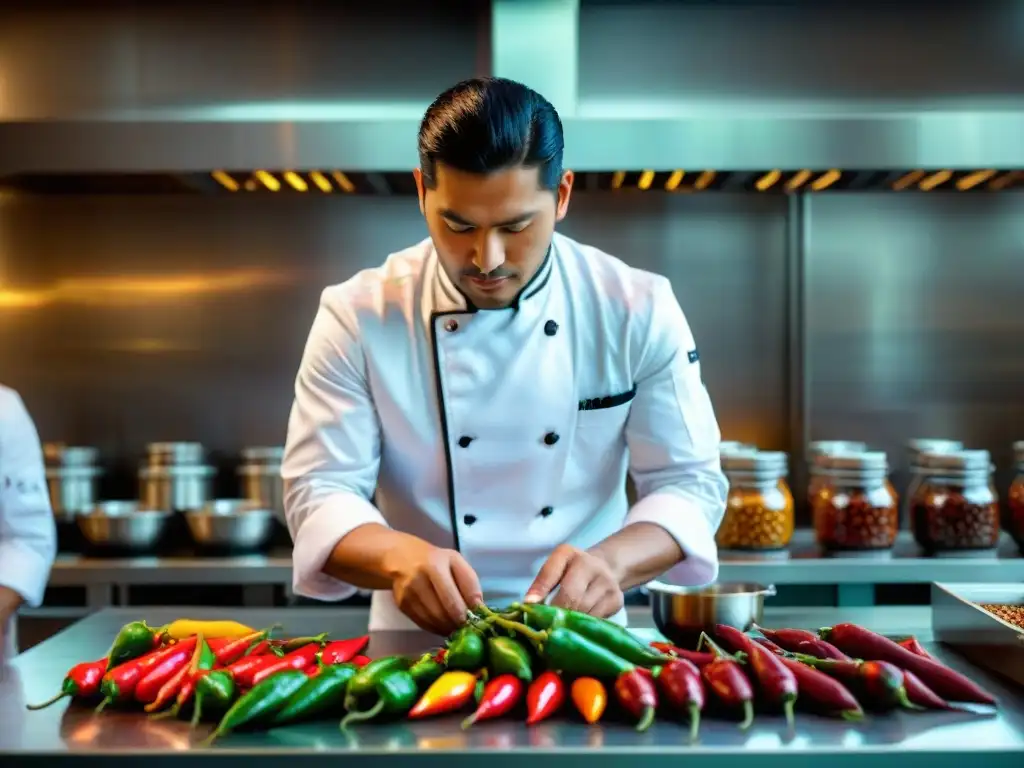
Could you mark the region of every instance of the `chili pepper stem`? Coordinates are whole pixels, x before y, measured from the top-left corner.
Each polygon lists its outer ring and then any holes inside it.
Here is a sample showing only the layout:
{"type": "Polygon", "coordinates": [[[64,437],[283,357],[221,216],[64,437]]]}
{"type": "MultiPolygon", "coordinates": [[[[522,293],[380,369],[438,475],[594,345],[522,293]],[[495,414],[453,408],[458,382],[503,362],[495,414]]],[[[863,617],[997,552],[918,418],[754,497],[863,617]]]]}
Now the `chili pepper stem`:
{"type": "Polygon", "coordinates": [[[695,703],[691,703],[689,706],[690,724],[690,738],[691,742],[695,742],[698,737],[700,722],[701,711],[699,706],[695,703]]]}
{"type": "Polygon", "coordinates": [[[149,715],[155,720],[165,719],[175,717],[177,716],[180,710],[179,704],[175,703],[170,709],[149,715]]]}
{"type": "Polygon", "coordinates": [[[49,700],[36,704],[30,704],[26,705],[26,708],[31,711],[40,710],[46,708],[71,695],[69,692],[61,692],[49,699],[49,700]]]}
{"type": "Polygon", "coordinates": [[[754,710],[753,703],[748,700],[743,702],[744,719],[739,726],[740,730],[745,730],[749,728],[753,722],[754,716],[754,710]]]}
{"type": "Polygon", "coordinates": [[[788,727],[793,729],[795,722],[795,717],[794,713],[795,699],[791,699],[784,700],[783,705],[783,709],[788,727]]]}
{"type": "Polygon", "coordinates": [[[94,714],[99,714],[103,712],[108,705],[112,702],[112,698],[106,696],[97,706],[94,710],[94,714]]]}
{"type": "Polygon", "coordinates": [[[202,709],[202,696],[196,695],[194,697],[193,714],[190,723],[190,729],[193,729],[197,727],[200,721],[202,709]]]}
{"type": "Polygon", "coordinates": [[[495,615],[494,619],[494,623],[506,629],[522,635],[539,648],[543,645],[547,638],[547,634],[545,632],[532,629],[521,623],[508,620],[495,615]]]}
{"type": "Polygon", "coordinates": [[[343,719],[340,724],[340,729],[345,731],[351,723],[363,722],[371,719],[380,713],[384,708],[386,704],[385,700],[381,697],[370,709],[362,711],[355,710],[348,713],[343,719]]]}
{"type": "Polygon", "coordinates": [[[911,702],[906,692],[905,687],[901,685],[895,693],[895,695],[897,702],[902,708],[918,711],[922,711],[927,708],[918,705],[911,702]]]}
{"type": "Polygon", "coordinates": [[[857,722],[863,720],[863,713],[858,711],[850,710],[843,710],[840,715],[842,719],[851,722],[857,722]]]}
{"type": "Polygon", "coordinates": [[[639,732],[644,732],[653,724],[656,712],[654,707],[645,707],[644,711],[640,719],[636,725],[636,730],[639,732]]]}

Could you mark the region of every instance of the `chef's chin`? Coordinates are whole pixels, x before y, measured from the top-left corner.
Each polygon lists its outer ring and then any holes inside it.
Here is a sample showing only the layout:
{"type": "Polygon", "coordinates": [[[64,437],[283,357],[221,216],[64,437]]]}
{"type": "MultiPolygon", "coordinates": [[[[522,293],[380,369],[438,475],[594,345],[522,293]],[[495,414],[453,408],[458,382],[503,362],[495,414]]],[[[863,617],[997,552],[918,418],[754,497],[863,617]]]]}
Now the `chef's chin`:
{"type": "Polygon", "coordinates": [[[514,300],[519,287],[515,280],[506,280],[500,288],[489,291],[483,291],[473,285],[472,281],[468,281],[463,285],[463,289],[475,306],[484,309],[498,309],[510,306],[514,300]]]}

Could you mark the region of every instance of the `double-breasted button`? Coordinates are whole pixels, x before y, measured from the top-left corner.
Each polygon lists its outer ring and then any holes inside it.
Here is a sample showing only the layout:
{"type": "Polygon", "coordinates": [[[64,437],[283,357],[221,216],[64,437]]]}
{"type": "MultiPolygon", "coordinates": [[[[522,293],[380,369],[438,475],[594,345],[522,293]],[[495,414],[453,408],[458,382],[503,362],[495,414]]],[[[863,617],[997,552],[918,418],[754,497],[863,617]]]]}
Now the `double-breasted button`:
{"type": "Polygon", "coordinates": [[[477,520],[476,516],[470,514],[464,515],[463,522],[467,525],[473,525],[477,520]]]}
{"type": "Polygon", "coordinates": [[[460,447],[465,448],[469,446],[473,440],[473,438],[469,436],[463,436],[459,437],[458,444],[460,447]]]}
{"type": "Polygon", "coordinates": [[[553,432],[549,432],[544,436],[543,440],[546,445],[551,446],[558,442],[560,437],[557,433],[553,432]]]}
{"type": "Polygon", "coordinates": [[[551,515],[554,511],[552,507],[548,506],[543,508],[540,512],[540,515],[545,518],[551,515]]]}
{"type": "Polygon", "coordinates": [[[457,330],[459,326],[457,320],[450,318],[444,324],[445,330],[449,332],[453,332],[457,330]]]}
{"type": "Polygon", "coordinates": [[[544,333],[548,336],[554,336],[557,332],[558,328],[558,324],[553,320],[547,320],[544,326],[544,333]]]}

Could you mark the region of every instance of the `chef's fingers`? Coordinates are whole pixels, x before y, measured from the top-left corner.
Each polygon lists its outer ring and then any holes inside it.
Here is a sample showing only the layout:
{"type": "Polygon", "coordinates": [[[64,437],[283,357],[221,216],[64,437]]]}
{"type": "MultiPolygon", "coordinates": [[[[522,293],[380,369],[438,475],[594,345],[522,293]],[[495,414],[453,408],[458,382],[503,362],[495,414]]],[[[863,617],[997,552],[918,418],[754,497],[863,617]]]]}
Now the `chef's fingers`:
{"type": "Polygon", "coordinates": [[[453,574],[454,557],[449,562],[436,568],[431,568],[428,573],[434,589],[434,595],[443,614],[455,626],[459,626],[464,623],[467,615],[467,608],[453,574]]]}
{"type": "MultiPolygon", "coordinates": [[[[450,561],[451,573],[460,594],[465,603],[465,608],[471,610],[482,604],[484,601],[482,588],[477,574],[464,557],[456,553],[450,561]]],[[[460,625],[465,623],[467,610],[457,619],[460,625]]]]}
{"type": "Polygon", "coordinates": [[[596,576],[590,569],[584,567],[581,560],[573,559],[561,579],[556,596],[552,602],[556,606],[572,610],[582,610],[581,606],[585,603],[588,586],[596,576]]]}
{"type": "Polygon", "coordinates": [[[421,583],[417,584],[417,588],[414,593],[414,598],[418,604],[415,609],[415,618],[419,619],[418,624],[424,629],[440,636],[446,636],[450,631],[451,623],[431,582],[425,579],[421,583]]]}
{"type": "Polygon", "coordinates": [[[624,597],[621,591],[616,585],[600,593],[600,597],[588,614],[601,618],[609,618],[617,613],[624,606],[624,597]]]}
{"type": "Polygon", "coordinates": [[[524,603],[541,602],[560,584],[575,554],[575,550],[565,545],[559,545],[544,564],[524,597],[524,603]]]}

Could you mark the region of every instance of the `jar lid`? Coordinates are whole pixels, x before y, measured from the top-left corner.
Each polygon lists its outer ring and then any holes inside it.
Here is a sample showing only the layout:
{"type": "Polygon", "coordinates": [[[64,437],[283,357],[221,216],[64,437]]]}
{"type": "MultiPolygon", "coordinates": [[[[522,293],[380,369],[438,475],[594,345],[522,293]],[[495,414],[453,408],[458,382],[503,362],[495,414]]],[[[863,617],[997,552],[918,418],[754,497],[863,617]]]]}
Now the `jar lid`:
{"type": "Polygon", "coordinates": [[[808,452],[811,457],[830,454],[848,454],[859,453],[867,451],[867,443],[856,441],[830,440],[823,441],[814,441],[809,444],[808,452]]]}
{"type": "Polygon", "coordinates": [[[888,469],[887,454],[881,451],[863,451],[865,452],[827,454],[816,456],[813,462],[817,468],[841,471],[854,471],[865,472],[884,471],[888,469]]]}
{"type": "Polygon", "coordinates": [[[179,464],[197,464],[202,461],[204,453],[203,444],[196,442],[155,442],[147,445],[147,453],[150,464],[156,466],[179,464]]]}
{"type": "Polygon", "coordinates": [[[1024,465],[1024,440],[1013,443],[1013,449],[1015,457],[1015,463],[1019,465],[1024,465]]]}
{"type": "Polygon", "coordinates": [[[241,452],[242,457],[245,461],[252,462],[273,462],[280,463],[283,459],[284,451],[284,447],[280,446],[252,446],[244,448],[241,452]]]}
{"type": "Polygon", "coordinates": [[[138,471],[138,477],[143,480],[152,479],[203,479],[215,476],[216,468],[210,465],[191,464],[191,465],[157,466],[142,465],[138,471]]]}
{"type": "Polygon", "coordinates": [[[960,450],[953,452],[924,452],[919,455],[917,460],[919,465],[926,470],[934,470],[943,469],[964,472],[987,471],[991,469],[990,453],[986,450],[960,450]]]}
{"type": "Polygon", "coordinates": [[[944,439],[910,439],[907,444],[907,448],[911,454],[932,453],[950,453],[964,450],[963,442],[944,439]]]}
{"type": "Polygon", "coordinates": [[[754,451],[726,455],[722,455],[722,467],[725,472],[763,472],[776,471],[783,474],[788,466],[788,457],[785,452],[771,451],[754,451]]]}

